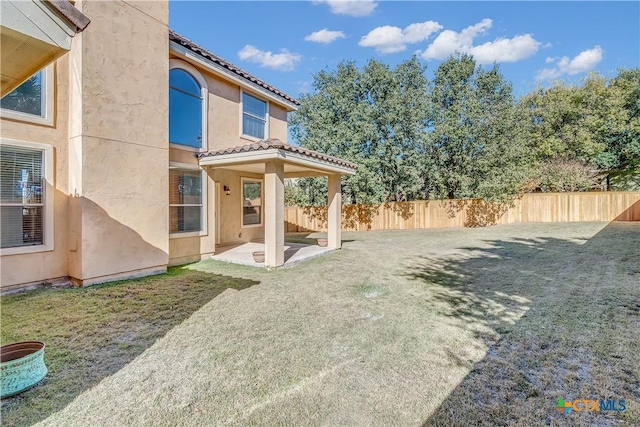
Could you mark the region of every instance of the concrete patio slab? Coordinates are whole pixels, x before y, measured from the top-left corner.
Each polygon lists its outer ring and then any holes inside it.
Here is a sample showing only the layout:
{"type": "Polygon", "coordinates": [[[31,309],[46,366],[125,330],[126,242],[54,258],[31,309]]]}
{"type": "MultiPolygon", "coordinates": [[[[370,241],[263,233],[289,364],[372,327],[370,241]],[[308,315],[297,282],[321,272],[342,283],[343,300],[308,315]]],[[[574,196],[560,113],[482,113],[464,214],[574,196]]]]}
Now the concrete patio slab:
{"type": "MultiPolygon", "coordinates": [[[[265,247],[264,243],[252,242],[237,245],[221,246],[217,247],[216,254],[211,257],[211,259],[226,262],[257,267],[265,267],[265,263],[256,263],[253,259],[252,253],[255,251],[264,251],[265,247]]],[[[331,248],[297,243],[285,243],[284,267],[293,265],[299,262],[317,257],[333,251],[331,248]]]]}

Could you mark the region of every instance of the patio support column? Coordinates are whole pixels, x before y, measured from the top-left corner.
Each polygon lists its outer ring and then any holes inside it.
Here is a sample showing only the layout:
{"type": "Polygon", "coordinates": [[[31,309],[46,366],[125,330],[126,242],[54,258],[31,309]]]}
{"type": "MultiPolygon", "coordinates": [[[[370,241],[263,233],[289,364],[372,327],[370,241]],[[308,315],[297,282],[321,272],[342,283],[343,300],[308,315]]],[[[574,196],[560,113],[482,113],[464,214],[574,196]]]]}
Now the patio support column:
{"type": "Polygon", "coordinates": [[[284,264],[284,165],[282,161],[276,160],[272,160],[265,163],[265,192],[264,203],[265,211],[264,215],[265,227],[265,265],[269,267],[276,267],[284,264]]]}
{"type": "Polygon", "coordinates": [[[327,229],[328,233],[328,248],[341,249],[341,174],[333,174],[328,176],[328,225],[327,229]]]}

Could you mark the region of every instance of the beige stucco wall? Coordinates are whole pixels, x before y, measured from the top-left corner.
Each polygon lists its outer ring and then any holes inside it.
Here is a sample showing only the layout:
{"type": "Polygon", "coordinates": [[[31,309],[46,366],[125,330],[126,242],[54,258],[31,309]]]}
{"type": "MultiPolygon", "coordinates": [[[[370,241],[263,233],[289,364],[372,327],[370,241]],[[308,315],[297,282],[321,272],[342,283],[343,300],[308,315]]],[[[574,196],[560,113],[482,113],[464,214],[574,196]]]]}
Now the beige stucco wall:
{"type": "MultiPolygon", "coordinates": [[[[70,276],[78,283],[88,284],[163,271],[169,265],[197,261],[214,253],[216,244],[243,242],[263,238],[264,227],[241,227],[241,177],[262,178],[261,175],[225,170],[208,170],[207,197],[207,232],[197,237],[169,237],[168,168],[170,162],[198,164],[193,151],[170,148],[168,142],[168,3],[164,1],[78,1],[75,6],[92,19],[91,27],[74,38],[71,52],[56,62],[54,125],[37,125],[5,119],[0,120],[2,137],[48,144],[54,146],[54,214],[55,238],[53,251],[1,256],[1,289],[70,276]],[[231,188],[231,195],[216,194],[225,184],[231,188]]],[[[212,150],[246,144],[254,141],[241,137],[240,86],[196,65],[208,83],[208,149],[212,150]]],[[[269,137],[287,141],[286,108],[269,100],[269,137]]]]}
{"type": "MultiPolygon", "coordinates": [[[[220,183],[221,189],[226,184],[230,189],[231,194],[227,195],[222,192],[219,197],[219,209],[217,213],[220,222],[219,227],[219,241],[222,245],[226,244],[244,242],[260,239],[264,238],[264,226],[242,227],[241,181],[241,177],[259,179],[263,179],[263,175],[242,172],[224,169],[215,169],[212,174],[215,180],[220,183]]],[[[263,198],[264,196],[264,186],[263,188],[263,198]]]]}
{"type": "MultiPolygon", "coordinates": [[[[173,265],[196,261],[207,258],[214,252],[216,243],[224,245],[260,239],[264,238],[264,227],[241,227],[241,177],[248,177],[262,179],[262,175],[245,173],[222,169],[208,169],[207,230],[206,235],[193,237],[171,237],[169,243],[169,265],[173,265]],[[231,195],[227,196],[220,190],[226,185],[231,188],[231,195]],[[220,189],[219,199],[216,199],[216,188],[220,189]]],[[[255,141],[241,136],[241,87],[214,74],[195,63],[188,62],[199,71],[208,84],[208,115],[207,128],[208,150],[215,150],[247,144],[255,141]]],[[[287,109],[269,100],[268,137],[287,141],[287,109]]],[[[179,149],[173,145],[169,152],[170,162],[189,164],[198,164],[193,151],[179,149]]],[[[171,59],[185,60],[173,53],[171,59]]],[[[251,94],[260,98],[258,93],[251,94]]]]}
{"type": "MultiPolygon", "coordinates": [[[[216,245],[221,245],[245,242],[264,238],[264,227],[241,227],[241,178],[263,179],[263,175],[223,169],[215,169],[207,168],[207,232],[200,236],[184,237],[172,235],[169,242],[169,265],[177,265],[206,259],[216,251],[216,245]],[[225,185],[231,189],[231,195],[226,195],[223,190],[225,185]]],[[[171,160],[177,162],[179,158],[184,159],[184,156],[179,156],[181,150],[171,148],[171,160]]]]}
{"type": "Polygon", "coordinates": [[[285,108],[259,94],[236,84],[210,72],[198,64],[188,61],[172,52],[171,59],[183,60],[196,68],[206,80],[209,92],[208,103],[208,150],[214,150],[252,143],[255,139],[241,137],[241,111],[240,106],[241,90],[245,90],[253,96],[268,101],[269,107],[268,133],[267,138],[277,138],[284,142],[287,142],[287,112],[285,108]]]}
{"type": "Polygon", "coordinates": [[[33,283],[40,283],[44,280],[64,277],[68,275],[67,217],[68,213],[68,152],[67,148],[68,114],[68,57],[66,56],[57,61],[54,66],[54,120],[52,125],[39,125],[21,121],[12,120],[4,118],[0,119],[0,133],[3,138],[46,144],[50,144],[54,149],[54,250],[25,254],[5,255],[0,258],[0,286],[3,291],[19,285],[33,283]]]}
{"type": "Polygon", "coordinates": [[[70,55],[72,89],[70,100],[72,119],[69,135],[70,151],[70,227],[69,275],[78,282],[86,284],[122,277],[141,275],[165,270],[168,260],[168,90],[168,6],[166,2],[80,1],[75,6],[92,19],[91,27],[76,38],[70,55]]]}
{"type": "Polygon", "coordinates": [[[288,137],[287,120],[287,112],[284,108],[273,103],[271,103],[269,107],[269,133],[271,138],[275,138],[279,139],[284,142],[287,142],[288,137]]]}

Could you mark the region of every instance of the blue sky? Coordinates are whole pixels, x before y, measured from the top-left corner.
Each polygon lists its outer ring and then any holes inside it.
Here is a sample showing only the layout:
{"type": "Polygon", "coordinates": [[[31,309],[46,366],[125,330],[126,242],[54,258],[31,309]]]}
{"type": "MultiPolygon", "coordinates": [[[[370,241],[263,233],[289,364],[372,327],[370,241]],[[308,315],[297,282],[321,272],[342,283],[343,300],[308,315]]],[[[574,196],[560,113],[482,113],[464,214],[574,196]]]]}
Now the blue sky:
{"type": "Polygon", "coordinates": [[[270,1],[190,1],[172,0],[170,4],[170,27],[182,35],[293,96],[311,90],[314,73],[326,68],[332,69],[342,60],[354,60],[361,66],[373,57],[393,66],[417,53],[428,68],[429,77],[442,60],[455,50],[472,53],[479,61],[489,65],[494,61],[498,62],[505,77],[513,83],[515,96],[523,94],[540,84],[547,84],[555,78],[576,82],[592,70],[612,77],[620,67],[640,67],[640,2],[417,2],[360,0],[356,1],[327,0],[274,2],[270,1]]]}

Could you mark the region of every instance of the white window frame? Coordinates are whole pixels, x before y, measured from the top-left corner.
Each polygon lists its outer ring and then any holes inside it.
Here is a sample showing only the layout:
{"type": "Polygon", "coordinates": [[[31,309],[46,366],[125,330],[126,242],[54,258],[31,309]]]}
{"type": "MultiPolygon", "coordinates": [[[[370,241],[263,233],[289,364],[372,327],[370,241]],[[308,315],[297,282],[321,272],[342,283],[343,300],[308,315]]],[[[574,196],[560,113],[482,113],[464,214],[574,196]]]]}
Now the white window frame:
{"type": "Polygon", "coordinates": [[[43,244],[39,245],[23,246],[4,248],[0,248],[0,256],[34,253],[49,251],[54,250],[54,189],[54,150],[52,145],[5,138],[0,138],[0,144],[3,145],[23,148],[43,152],[43,173],[44,177],[43,194],[43,244]]]}
{"type": "Polygon", "coordinates": [[[13,120],[49,126],[54,126],[54,102],[55,74],[54,69],[55,65],[52,64],[39,71],[43,71],[42,76],[42,84],[41,95],[42,111],[43,115],[40,116],[12,110],[0,108],[0,117],[13,120]]]}
{"type": "Polygon", "coordinates": [[[241,177],[240,200],[240,221],[242,229],[251,228],[264,227],[264,180],[259,178],[241,177]],[[244,216],[243,211],[244,207],[244,182],[259,182],[261,186],[260,224],[254,224],[244,225],[244,216]]]}
{"type": "Polygon", "coordinates": [[[269,139],[269,132],[270,110],[270,104],[269,100],[267,100],[251,92],[246,91],[241,88],[240,91],[240,101],[239,105],[240,109],[239,120],[239,128],[240,138],[252,141],[253,142],[269,139]],[[243,104],[243,97],[245,93],[250,96],[266,103],[265,129],[264,134],[264,138],[259,138],[249,135],[244,134],[243,129],[243,117],[244,113],[243,104]]]}
{"type": "MultiPolygon", "coordinates": [[[[205,170],[198,166],[199,165],[174,162],[170,162],[169,169],[187,170],[194,171],[201,171],[202,191],[201,220],[201,225],[202,229],[200,231],[182,232],[170,232],[169,236],[171,239],[206,236],[208,235],[208,220],[207,197],[208,193],[207,186],[208,177],[205,170]]],[[[186,206],[183,204],[169,204],[169,207],[186,206]]],[[[169,225],[169,231],[170,229],[170,223],[169,225]]]]}
{"type": "MultiPolygon", "coordinates": [[[[170,59],[169,64],[169,71],[176,69],[180,69],[185,71],[195,78],[201,89],[202,105],[202,143],[200,148],[192,147],[184,145],[172,143],[168,143],[170,147],[187,151],[198,152],[204,152],[208,151],[208,95],[209,93],[207,81],[199,71],[192,65],[184,61],[177,59],[170,59]]],[[[166,90],[171,90],[168,86],[166,90]]]]}

